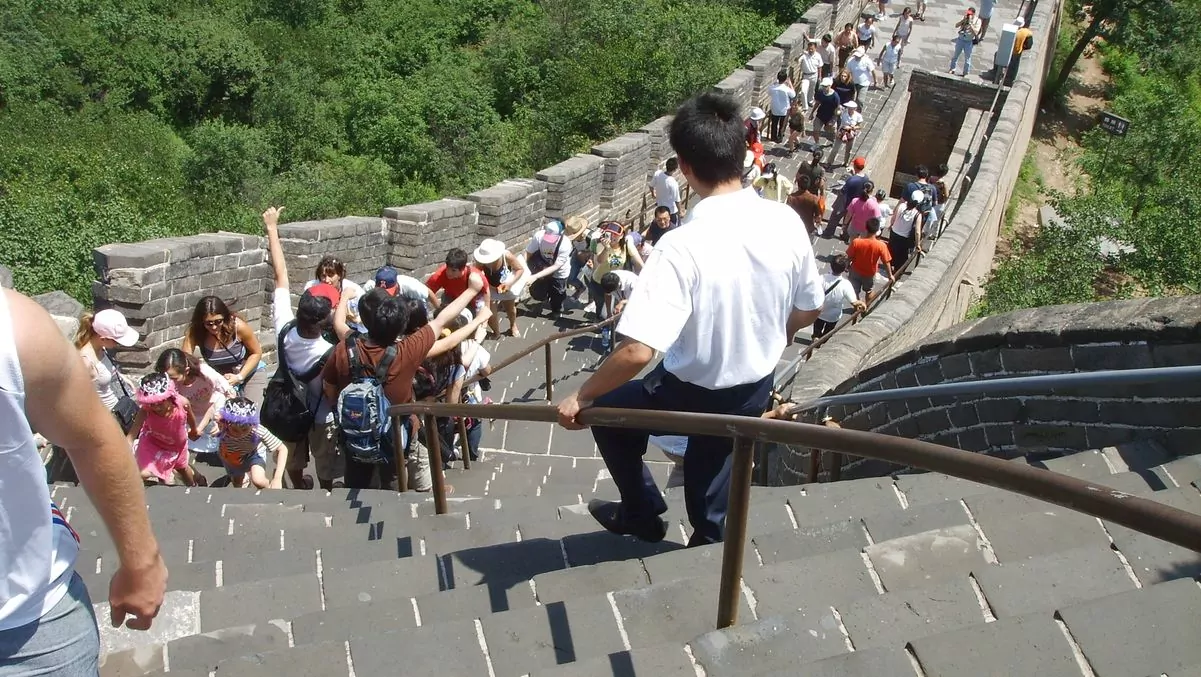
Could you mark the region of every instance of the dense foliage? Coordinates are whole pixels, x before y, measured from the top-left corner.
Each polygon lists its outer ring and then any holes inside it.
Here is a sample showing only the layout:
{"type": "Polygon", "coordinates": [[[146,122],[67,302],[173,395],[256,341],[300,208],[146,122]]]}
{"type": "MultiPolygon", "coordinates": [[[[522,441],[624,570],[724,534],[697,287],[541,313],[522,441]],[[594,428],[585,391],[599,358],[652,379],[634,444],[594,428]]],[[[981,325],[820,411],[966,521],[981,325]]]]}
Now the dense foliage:
{"type": "Polygon", "coordinates": [[[1201,35],[1189,28],[1201,20],[1201,0],[1189,0],[1123,3],[1113,0],[1120,21],[1105,25],[1108,41],[1100,45],[1103,66],[1111,77],[1109,110],[1132,121],[1126,137],[1112,137],[1098,127],[1084,134],[1080,165],[1088,181],[1071,195],[1051,194],[1050,201],[1062,218],[1062,223],[1041,227],[1028,247],[1018,250],[998,265],[986,287],[979,313],[992,314],[1027,307],[1138,295],[1197,293],[1201,288],[1201,247],[1196,240],[1196,229],[1201,220],[1201,202],[1196,199],[1195,179],[1201,172],[1201,35]]]}
{"type": "Polygon", "coordinates": [[[90,296],[91,248],[100,244],[223,229],[253,229],[255,215],[266,202],[286,202],[291,219],[379,213],[381,208],[476,190],[509,176],[523,176],[665,113],[691,94],[716,82],[765,45],[804,8],[797,0],[89,0],[9,0],[0,11],[0,236],[0,261],[15,268],[17,287],[32,294],[62,287],[83,300],[90,296]]]}

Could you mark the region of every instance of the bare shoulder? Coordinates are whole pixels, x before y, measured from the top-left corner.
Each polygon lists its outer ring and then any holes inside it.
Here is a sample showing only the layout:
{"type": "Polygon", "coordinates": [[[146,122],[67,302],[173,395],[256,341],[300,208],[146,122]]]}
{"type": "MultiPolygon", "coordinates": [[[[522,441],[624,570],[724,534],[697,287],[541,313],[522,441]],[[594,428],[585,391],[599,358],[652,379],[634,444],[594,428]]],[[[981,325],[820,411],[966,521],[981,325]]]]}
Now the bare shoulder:
{"type": "Polygon", "coordinates": [[[33,300],[17,292],[5,289],[4,292],[12,321],[16,349],[26,383],[36,383],[63,373],[64,367],[69,366],[67,360],[76,360],[76,353],[49,314],[33,300]]]}

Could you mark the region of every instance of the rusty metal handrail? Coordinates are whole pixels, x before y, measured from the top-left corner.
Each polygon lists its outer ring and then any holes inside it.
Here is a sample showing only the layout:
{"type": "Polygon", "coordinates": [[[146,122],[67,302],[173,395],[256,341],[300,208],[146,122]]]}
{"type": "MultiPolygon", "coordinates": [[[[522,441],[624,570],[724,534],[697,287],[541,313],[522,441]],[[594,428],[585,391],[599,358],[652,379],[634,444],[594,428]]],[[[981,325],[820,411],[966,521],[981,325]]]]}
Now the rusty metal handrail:
{"type": "MultiPolygon", "coordinates": [[[[738,602],[754,448],[755,442],[775,442],[882,460],[944,474],[1026,495],[1112,522],[1201,553],[1201,516],[1062,474],[936,444],[867,432],[779,420],[725,415],[589,407],[576,418],[581,424],[734,438],[733,478],[726,521],[717,629],[737,623],[738,602]]],[[[458,416],[554,423],[558,416],[556,409],[535,405],[475,405],[416,403],[391,406],[389,416],[423,415],[430,424],[436,416],[458,416]]],[[[434,477],[435,507],[439,515],[447,511],[440,450],[436,436],[430,436],[430,466],[434,477]]]]}
{"type": "MultiPolygon", "coordinates": [[[[591,333],[615,323],[620,315],[614,315],[606,320],[568,330],[557,332],[538,341],[526,348],[506,358],[490,370],[488,377],[530,355],[539,349],[544,349],[546,357],[545,372],[547,396],[547,401],[552,400],[552,386],[553,378],[550,346],[554,342],[584,334],[591,333]]],[[[464,385],[470,385],[480,380],[483,376],[477,375],[465,381],[464,385]]]]}

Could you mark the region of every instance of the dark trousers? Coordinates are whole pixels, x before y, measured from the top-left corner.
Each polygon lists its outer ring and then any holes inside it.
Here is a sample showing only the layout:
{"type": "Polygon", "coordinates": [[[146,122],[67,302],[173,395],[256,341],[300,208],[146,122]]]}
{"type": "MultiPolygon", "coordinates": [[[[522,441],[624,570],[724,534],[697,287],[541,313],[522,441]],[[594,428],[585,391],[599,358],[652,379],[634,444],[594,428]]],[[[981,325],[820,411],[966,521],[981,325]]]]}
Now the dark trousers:
{"type": "Polygon", "coordinates": [[[894,271],[900,270],[905,264],[909,258],[915,246],[915,242],[913,237],[913,233],[907,236],[900,235],[895,233],[890,233],[888,241],[888,247],[892,259],[891,263],[894,271]]]}
{"type": "MultiPolygon", "coordinates": [[[[441,450],[444,463],[461,459],[461,448],[455,444],[455,438],[458,432],[457,422],[451,418],[438,418],[437,422],[441,441],[441,450]]],[[[482,439],[483,425],[475,419],[473,425],[470,421],[467,427],[467,435],[468,447],[473,461],[478,460],[479,448],[482,439]]]]}
{"type": "MultiPolygon", "coordinates": [[[[770,374],[758,382],[717,390],[712,390],[682,381],[671,374],[660,363],[645,378],[629,382],[595,400],[594,406],[605,407],[724,414],[759,417],[765,410],[769,402],[773,378],[770,374]]],[[[694,531],[688,545],[693,546],[722,541],[730,484],[733,439],[728,438],[690,435],[684,461],[684,489],[687,512],[694,531]]],[[[650,434],[664,434],[658,431],[593,426],[591,430],[602,457],[620,493],[624,518],[633,521],[643,520],[663,514],[668,509],[643,459],[650,434]]]]}
{"type": "Polygon", "coordinates": [[[814,321],[813,328],[813,340],[820,338],[834,329],[837,325],[837,321],[828,322],[819,318],[814,321]]]}
{"type": "Polygon", "coordinates": [[[394,460],[394,449],[391,433],[381,438],[381,451],[389,460],[385,463],[365,463],[357,461],[348,454],[344,454],[345,467],[344,474],[344,483],[347,488],[356,489],[368,489],[373,488],[375,471],[378,467],[380,474],[380,487],[387,489],[396,477],[396,468],[394,460]]]}
{"type": "Polygon", "coordinates": [[[531,297],[538,301],[547,303],[552,313],[559,313],[562,309],[563,304],[566,297],[567,280],[551,276],[540,279],[531,284],[529,289],[531,297]]]}
{"type": "Polygon", "coordinates": [[[786,125],[787,119],[787,115],[775,115],[770,115],[769,134],[771,140],[777,143],[781,142],[786,125]]]}

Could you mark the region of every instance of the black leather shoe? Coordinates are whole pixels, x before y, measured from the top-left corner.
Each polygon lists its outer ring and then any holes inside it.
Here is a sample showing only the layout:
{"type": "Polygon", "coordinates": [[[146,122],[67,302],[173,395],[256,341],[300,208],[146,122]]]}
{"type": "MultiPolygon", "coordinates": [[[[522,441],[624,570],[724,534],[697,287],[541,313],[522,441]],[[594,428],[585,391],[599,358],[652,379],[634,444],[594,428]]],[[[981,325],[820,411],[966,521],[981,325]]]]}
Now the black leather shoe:
{"type": "Polygon", "coordinates": [[[635,522],[624,519],[620,503],[594,499],[588,503],[588,510],[597,522],[609,532],[621,535],[631,535],[641,540],[654,543],[662,541],[666,537],[667,527],[666,522],[657,516],[635,522]]]}

